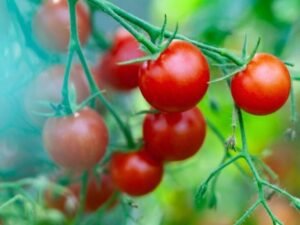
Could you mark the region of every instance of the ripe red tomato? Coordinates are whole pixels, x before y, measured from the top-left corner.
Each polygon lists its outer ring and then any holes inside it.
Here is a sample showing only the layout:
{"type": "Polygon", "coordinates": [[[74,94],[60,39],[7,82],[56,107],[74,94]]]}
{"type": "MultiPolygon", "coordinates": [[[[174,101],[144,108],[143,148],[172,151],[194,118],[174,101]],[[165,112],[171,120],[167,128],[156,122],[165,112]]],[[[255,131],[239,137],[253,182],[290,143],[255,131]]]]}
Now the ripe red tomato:
{"type": "Polygon", "coordinates": [[[260,53],[255,55],[255,56],[245,69],[234,76],[231,83],[231,92],[234,100],[238,107],[249,113],[257,115],[264,115],[272,113],[276,111],[283,106],[287,99],[288,99],[291,87],[291,80],[289,72],[284,63],[274,56],[270,54],[260,53]]]}
{"type": "Polygon", "coordinates": [[[139,44],[133,36],[128,32],[121,27],[116,33],[114,38],[112,47],[105,53],[100,62],[97,75],[96,80],[99,86],[100,87],[104,85],[106,87],[121,91],[127,91],[137,87],[138,85],[138,73],[141,63],[137,63],[124,65],[117,65],[117,63],[126,61],[144,56],[144,54],[140,48],[139,49],[139,44]]]}
{"type": "MultiPolygon", "coordinates": [[[[48,113],[52,112],[49,105],[44,105],[39,102],[43,102],[41,101],[56,103],[61,103],[61,91],[63,84],[64,75],[65,69],[65,65],[55,65],[42,72],[32,83],[28,88],[25,94],[24,107],[32,123],[40,127],[44,124],[45,117],[37,115],[33,112],[48,113]]],[[[77,97],[77,103],[80,103],[88,97],[90,92],[86,78],[82,68],[79,64],[73,64],[71,71],[70,84],[74,85],[76,91],[77,97]]]]}
{"type": "MultiPolygon", "coordinates": [[[[33,20],[33,29],[35,32],[37,38],[42,45],[49,49],[57,51],[66,51],[68,47],[70,35],[70,22],[68,4],[67,0],[45,0],[39,9],[33,20]]],[[[89,37],[91,32],[91,28],[90,15],[87,7],[82,3],[84,2],[78,1],[76,8],[76,16],[79,39],[82,44],[86,43],[89,37]]]]}
{"type": "Polygon", "coordinates": [[[162,53],[157,60],[145,62],[140,70],[139,77],[139,87],[143,95],[150,105],[159,110],[166,112],[180,112],[185,111],[195,106],[199,102],[206,92],[208,88],[208,83],[210,76],[209,67],[207,61],[199,49],[193,45],[185,41],[177,41],[172,42],[166,50],[162,53]]]}
{"type": "Polygon", "coordinates": [[[142,150],[135,152],[123,153],[119,152],[113,154],[111,161],[111,165],[110,169],[113,180],[120,190],[132,196],[139,196],[147,194],[155,189],[159,184],[162,178],[163,174],[163,167],[162,163],[151,158],[144,150],[142,150]]]}
{"type": "Polygon", "coordinates": [[[44,145],[49,154],[57,164],[67,169],[74,171],[79,171],[86,170],[91,168],[103,158],[108,142],[108,130],[101,116],[95,111],[89,108],[85,108],[73,115],[61,117],[53,117],[48,119],[45,124],[43,131],[43,135],[44,145]]]}
{"type": "Polygon", "coordinates": [[[166,113],[148,114],[145,118],[143,126],[143,134],[145,145],[145,150],[159,160],[168,161],[175,161],[187,159],[195,154],[199,150],[203,143],[206,133],[206,124],[202,114],[198,108],[194,107],[194,108],[184,112],[174,113],[166,113]]]}
{"type": "MultiPolygon", "coordinates": [[[[98,177],[93,176],[90,175],[88,180],[85,203],[85,212],[90,213],[94,212],[103,205],[112,197],[116,190],[116,188],[109,174],[103,174],[98,177]]],[[[69,190],[60,195],[56,194],[50,189],[46,190],[44,194],[46,202],[47,207],[56,209],[62,212],[66,215],[70,217],[74,216],[79,207],[80,197],[81,185],[79,182],[70,184],[67,188],[69,190]]]]}

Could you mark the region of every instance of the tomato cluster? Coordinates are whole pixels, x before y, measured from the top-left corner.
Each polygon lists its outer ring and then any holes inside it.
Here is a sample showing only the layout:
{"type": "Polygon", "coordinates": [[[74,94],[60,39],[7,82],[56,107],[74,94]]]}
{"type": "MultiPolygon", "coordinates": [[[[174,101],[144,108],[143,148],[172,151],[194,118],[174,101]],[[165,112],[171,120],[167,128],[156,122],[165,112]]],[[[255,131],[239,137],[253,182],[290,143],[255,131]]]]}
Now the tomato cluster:
{"type": "MultiPolygon", "coordinates": [[[[207,92],[210,75],[208,62],[200,50],[188,41],[174,40],[161,52],[157,58],[140,63],[119,64],[120,63],[145,56],[144,52],[139,48],[139,44],[133,36],[123,29],[119,29],[115,34],[112,45],[102,57],[94,70],[94,78],[99,89],[106,88],[118,92],[128,91],[138,87],[147,102],[155,112],[146,114],[143,124],[143,147],[137,150],[133,145],[131,151],[123,152],[119,150],[114,152],[111,156],[109,164],[109,176],[102,175],[100,183],[94,178],[89,179],[87,193],[86,211],[94,211],[110,198],[116,189],[132,196],[139,196],[147,194],[155,189],[159,184],[163,177],[165,163],[185,160],[195,155],[203,144],[206,134],[206,123],[203,115],[197,105],[207,92]]],[[[43,133],[44,147],[56,164],[70,171],[77,172],[87,171],[97,166],[107,152],[109,133],[104,118],[94,109],[86,106],[71,114],[60,114],[56,117],[49,118],[45,121],[40,121],[43,125],[43,133]]],[[[291,88],[291,80],[286,66],[277,58],[269,54],[257,54],[244,69],[234,76],[231,81],[231,91],[235,104],[247,112],[258,115],[265,115],[276,111],[286,102],[291,88]]],[[[48,49],[63,51],[67,49],[70,37],[68,7],[66,0],[47,0],[42,5],[34,20],[38,40],[48,49]]],[[[64,67],[57,65],[42,73],[34,82],[28,94],[31,104],[26,104],[29,112],[33,107],[31,102],[50,101],[58,103],[62,100],[60,95],[63,82],[64,67]]],[[[91,94],[82,70],[80,66],[74,65],[71,71],[70,84],[74,86],[77,96],[77,103],[84,101],[91,94]]],[[[86,43],[91,31],[89,13],[86,7],[82,2],[77,3],[77,23],[81,44],[86,43]]],[[[51,194],[45,193],[49,206],[65,211],[66,199],[55,199],[51,194]]],[[[77,183],[68,187],[70,193],[78,199],[80,187],[77,183]]]]}

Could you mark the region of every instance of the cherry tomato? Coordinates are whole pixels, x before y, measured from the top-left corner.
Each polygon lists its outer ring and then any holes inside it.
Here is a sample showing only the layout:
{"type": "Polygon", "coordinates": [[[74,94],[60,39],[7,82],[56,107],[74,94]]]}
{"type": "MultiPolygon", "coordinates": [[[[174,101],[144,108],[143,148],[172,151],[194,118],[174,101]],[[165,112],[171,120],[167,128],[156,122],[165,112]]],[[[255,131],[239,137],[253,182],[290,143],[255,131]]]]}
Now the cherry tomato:
{"type": "Polygon", "coordinates": [[[145,62],[140,70],[139,77],[139,87],[143,95],[150,105],[159,110],[166,112],[180,112],[185,111],[193,107],[202,99],[208,88],[208,83],[210,76],[209,67],[207,61],[199,49],[190,43],[183,41],[173,41],[165,51],[155,60],[145,62]]]}
{"type": "Polygon", "coordinates": [[[44,145],[49,154],[57,164],[67,169],[74,171],[80,171],[92,168],[97,163],[101,160],[105,153],[108,142],[108,130],[101,116],[95,111],[89,108],[85,108],[73,115],[61,117],[53,117],[48,119],[45,124],[43,131],[43,135],[44,145]]]}
{"type": "MultiPolygon", "coordinates": [[[[65,68],[65,66],[61,65],[54,65],[41,73],[32,83],[28,88],[25,94],[24,105],[26,111],[32,123],[38,126],[43,126],[45,119],[45,117],[35,114],[35,112],[42,113],[48,113],[52,112],[50,107],[50,103],[47,105],[41,104],[41,102],[61,103],[61,91],[63,83],[65,68]]],[[[89,96],[89,89],[86,78],[81,66],[78,64],[74,64],[71,70],[70,85],[74,85],[76,91],[77,99],[77,103],[80,103],[84,100],[89,96]]]]}
{"type": "Polygon", "coordinates": [[[240,108],[249,113],[257,115],[265,115],[273,113],[283,106],[289,95],[291,87],[291,80],[289,72],[284,63],[274,56],[270,54],[262,53],[257,53],[245,69],[234,76],[231,83],[231,92],[235,102],[240,108]]]}
{"type": "Polygon", "coordinates": [[[137,87],[138,85],[138,73],[141,63],[137,63],[124,65],[118,65],[117,63],[126,61],[142,57],[145,54],[139,49],[139,44],[136,40],[130,33],[125,30],[121,28],[116,32],[113,43],[112,47],[105,53],[100,62],[96,79],[98,82],[99,87],[101,87],[101,82],[103,82],[103,85],[112,89],[122,91],[127,91],[137,87]]]}
{"type": "MultiPolygon", "coordinates": [[[[115,186],[109,174],[102,174],[98,177],[93,176],[95,175],[90,175],[87,186],[85,204],[85,212],[90,213],[94,212],[103,205],[112,197],[116,190],[115,186]]],[[[67,191],[61,194],[54,193],[51,189],[46,190],[45,194],[44,194],[47,206],[50,208],[54,208],[62,212],[66,215],[70,217],[74,216],[79,207],[81,186],[79,182],[70,184],[67,188],[67,191]]]]}
{"type": "MultiPolygon", "coordinates": [[[[45,0],[39,9],[33,20],[33,29],[39,42],[44,46],[49,49],[57,51],[66,51],[68,47],[70,35],[70,22],[68,4],[67,0],[45,0]]],[[[76,6],[76,18],[77,26],[79,37],[81,44],[86,43],[90,35],[91,31],[91,25],[89,12],[87,7],[82,3],[84,2],[79,1],[76,6]]]]}
{"type": "Polygon", "coordinates": [[[198,108],[194,107],[194,108],[184,112],[174,113],[166,113],[148,114],[145,118],[143,126],[143,133],[146,151],[158,159],[165,161],[175,161],[187,159],[195,154],[200,148],[204,140],[206,132],[206,124],[202,114],[198,108]]]}
{"type": "Polygon", "coordinates": [[[139,196],[147,194],[155,189],[159,184],[162,178],[163,174],[163,167],[162,163],[151,158],[144,150],[142,150],[135,152],[123,153],[119,152],[113,154],[111,161],[111,165],[110,169],[113,180],[120,190],[132,196],[139,196]]]}

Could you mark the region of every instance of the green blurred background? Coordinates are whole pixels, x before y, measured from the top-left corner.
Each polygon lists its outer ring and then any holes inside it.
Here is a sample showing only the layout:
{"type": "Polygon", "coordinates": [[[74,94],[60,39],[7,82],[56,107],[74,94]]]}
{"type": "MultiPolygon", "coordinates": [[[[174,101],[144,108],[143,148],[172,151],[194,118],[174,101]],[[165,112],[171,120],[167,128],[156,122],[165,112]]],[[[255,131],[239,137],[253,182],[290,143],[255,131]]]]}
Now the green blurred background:
{"type": "MultiPolygon", "coordinates": [[[[124,0],[120,1],[112,1],[121,7],[157,25],[162,25],[164,14],[168,19],[168,27],[171,31],[179,23],[179,32],[200,41],[216,46],[228,48],[240,55],[245,35],[249,38],[249,50],[253,47],[258,37],[262,39],[259,51],[274,53],[284,61],[295,64],[289,69],[293,75],[300,75],[300,46],[300,0],[294,0],[164,0],[124,0]]],[[[241,164],[248,175],[242,174],[233,166],[223,172],[218,182],[216,192],[217,206],[213,209],[208,209],[207,205],[211,199],[211,194],[199,204],[194,203],[195,191],[199,185],[219,163],[224,153],[224,147],[211,131],[209,131],[202,149],[195,157],[182,163],[172,163],[167,166],[163,182],[154,193],[142,198],[132,199],[138,207],[121,204],[111,211],[104,214],[92,224],[127,225],[131,224],[154,225],[231,225],[249,207],[256,197],[255,187],[247,165],[241,164]]],[[[24,106],[24,98],[27,88],[37,75],[54,62],[38,59],[28,48],[19,29],[14,28],[14,20],[9,14],[4,0],[0,0],[0,7],[0,143],[0,181],[14,181],[29,177],[35,177],[41,183],[58,169],[50,160],[43,149],[41,141],[41,128],[34,125],[30,120],[24,106]]],[[[280,111],[268,116],[261,117],[245,115],[245,126],[251,152],[263,159],[279,174],[280,184],[293,194],[300,196],[300,142],[298,136],[293,142],[286,140],[285,132],[290,126],[290,106],[289,102],[280,111]]],[[[199,106],[207,118],[228,138],[231,134],[232,99],[225,82],[210,85],[209,92],[199,106]]],[[[139,92],[135,91],[127,95],[114,94],[112,100],[125,117],[147,107],[139,92]]],[[[36,224],[63,224],[63,218],[57,211],[43,207],[42,199],[37,198],[39,192],[34,189],[25,189],[27,198],[38,203],[36,224]]],[[[288,203],[276,197],[270,203],[279,217],[289,225],[300,225],[300,217],[288,203]]],[[[0,218],[7,218],[7,224],[29,224],[28,214],[21,203],[16,204],[0,212],[0,218]]],[[[97,28],[110,38],[118,25],[110,18],[99,13],[95,18],[97,28]]],[[[38,5],[28,0],[16,1],[29,25],[38,5]]],[[[95,64],[103,52],[95,47],[95,43],[91,40],[85,50],[86,55],[91,65],[95,64]]],[[[252,225],[271,225],[260,208],[245,224],[252,225]]],[[[106,120],[110,126],[111,142],[119,142],[120,134],[110,116],[106,114],[106,120]]],[[[0,190],[0,204],[21,191],[22,190],[0,190]]],[[[140,138],[142,117],[130,119],[136,137],[140,138]]],[[[297,108],[299,112],[299,91],[298,84],[294,83],[297,108]]],[[[57,55],[56,63],[65,63],[67,55],[57,55]]],[[[220,69],[211,65],[212,77],[220,75],[220,69]]],[[[236,144],[240,145],[239,137],[236,144]]],[[[299,131],[298,123],[295,129],[299,131]]]]}

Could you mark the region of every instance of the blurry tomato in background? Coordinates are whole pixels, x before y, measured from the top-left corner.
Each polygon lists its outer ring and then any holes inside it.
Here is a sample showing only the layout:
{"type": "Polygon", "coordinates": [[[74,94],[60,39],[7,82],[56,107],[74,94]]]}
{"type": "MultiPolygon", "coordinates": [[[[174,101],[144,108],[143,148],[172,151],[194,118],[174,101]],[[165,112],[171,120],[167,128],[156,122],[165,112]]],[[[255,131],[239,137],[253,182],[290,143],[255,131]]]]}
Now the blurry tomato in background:
{"type": "MultiPolygon", "coordinates": [[[[63,81],[65,70],[65,65],[54,65],[45,70],[39,75],[36,78],[28,88],[25,95],[24,104],[25,109],[31,121],[34,125],[41,126],[44,122],[47,116],[39,115],[37,113],[50,113],[54,111],[51,108],[50,103],[59,104],[62,98],[61,90],[63,85],[63,81]]],[[[73,64],[71,71],[69,89],[70,91],[73,85],[76,92],[77,102],[80,103],[89,96],[89,88],[82,67],[77,64],[73,64]]]]}

